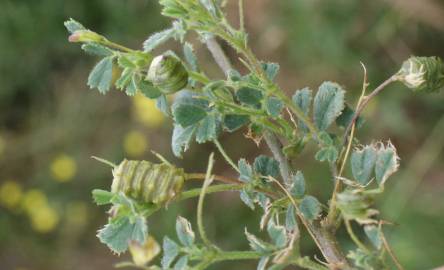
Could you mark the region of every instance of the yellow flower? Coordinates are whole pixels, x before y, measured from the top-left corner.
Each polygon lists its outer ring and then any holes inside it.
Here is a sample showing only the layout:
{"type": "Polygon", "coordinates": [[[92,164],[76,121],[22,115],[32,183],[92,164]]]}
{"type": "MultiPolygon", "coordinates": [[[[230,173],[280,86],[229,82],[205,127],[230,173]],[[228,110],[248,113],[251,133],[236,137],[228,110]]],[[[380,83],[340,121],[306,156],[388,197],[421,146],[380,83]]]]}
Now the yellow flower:
{"type": "Polygon", "coordinates": [[[0,203],[4,206],[10,209],[12,209],[16,207],[20,202],[23,196],[22,188],[21,187],[17,182],[13,181],[6,181],[1,185],[0,190],[0,203]]]}
{"type": "Polygon", "coordinates": [[[155,101],[145,97],[141,94],[137,94],[133,99],[133,115],[135,119],[146,126],[150,128],[155,128],[160,127],[163,123],[165,118],[162,112],[156,108],[155,101]]]}
{"type": "Polygon", "coordinates": [[[39,190],[35,189],[33,189],[26,192],[23,197],[22,204],[23,207],[26,212],[29,213],[33,212],[36,208],[46,207],[48,204],[47,198],[45,194],[39,190]]]}
{"type": "Polygon", "coordinates": [[[149,236],[146,241],[145,244],[142,245],[135,241],[130,242],[129,246],[129,250],[131,254],[134,264],[138,266],[144,266],[160,253],[160,247],[156,240],[153,237],[149,236]]]}
{"type": "Polygon", "coordinates": [[[77,167],[75,160],[69,156],[65,154],[61,154],[53,160],[50,166],[50,170],[53,178],[58,181],[61,182],[66,182],[70,181],[74,177],[76,173],[77,167]]]}
{"type": "Polygon", "coordinates": [[[130,156],[135,157],[140,156],[145,153],[148,147],[148,143],[147,139],[144,135],[144,134],[138,131],[130,131],[132,132],[127,133],[124,139],[124,149],[127,155],[130,156]]]}
{"type": "Polygon", "coordinates": [[[40,233],[47,233],[55,229],[59,221],[59,216],[55,210],[48,205],[41,207],[35,207],[33,211],[29,213],[31,215],[29,215],[31,222],[31,227],[36,231],[40,233]]]}

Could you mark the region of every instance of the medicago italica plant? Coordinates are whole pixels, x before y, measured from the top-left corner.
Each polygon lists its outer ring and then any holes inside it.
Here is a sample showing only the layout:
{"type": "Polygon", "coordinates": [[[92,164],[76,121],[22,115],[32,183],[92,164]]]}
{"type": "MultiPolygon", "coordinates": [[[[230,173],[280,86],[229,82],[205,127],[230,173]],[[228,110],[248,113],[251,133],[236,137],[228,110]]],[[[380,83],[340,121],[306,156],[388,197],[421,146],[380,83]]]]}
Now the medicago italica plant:
{"type": "Polygon", "coordinates": [[[258,260],[257,269],[285,269],[293,265],[307,269],[374,269],[403,268],[384,237],[383,228],[386,223],[379,218],[373,202],[384,189],[385,181],[398,170],[399,160],[395,146],[390,142],[359,142],[354,133],[363,123],[360,114],[371,100],[391,83],[400,82],[417,92],[437,92],[444,84],[443,63],[437,57],[411,57],[404,62],[400,70],[374,89],[369,89],[366,72],[363,80],[362,93],[355,107],[346,103],[344,86],[330,81],[323,82],[315,92],[308,88],[296,90],[290,98],[274,80],[279,70],[278,64],[259,60],[250,48],[243,21],[242,1],[239,1],[240,21],[239,27],[232,26],[226,18],[221,0],[159,0],[163,15],[173,19],[171,27],[150,36],[143,44],[143,50],[135,50],[113,42],[71,19],[64,23],[70,33],[69,41],[82,43],[82,50],[102,58],[88,76],[88,85],[104,95],[114,87],[132,97],[139,92],[149,99],[155,99],[159,109],[173,120],[172,151],[179,158],[194,140],[198,143],[213,143],[226,161],[239,175],[237,180],[213,174],[214,155],[210,155],[206,173],[191,173],[170,163],[157,153],[160,161],[124,160],[117,164],[102,160],[112,166],[113,180],[111,190],[93,190],[93,198],[98,205],[110,205],[108,224],[98,231],[98,238],[117,254],[130,250],[133,256],[133,262],[120,265],[138,267],[144,269],[205,269],[214,264],[230,260],[258,260]],[[264,240],[245,230],[245,238],[252,250],[236,251],[223,250],[207,237],[203,219],[203,208],[205,196],[213,192],[238,191],[242,201],[252,210],[259,209],[263,214],[257,225],[269,235],[264,240]],[[149,216],[169,205],[198,197],[197,220],[195,227],[184,217],[177,217],[177,238],[165,236],[160,246],[148,230],[149,216]],[[323,202],[306,192],[313,179],[292,162],[305,148],[316,149],[313,162],[329,164],[332,182],[331,199],[323,202]],[[218,139],[223,132],[234,133],[241,128],[248,129],[248,138],[258,143],[264,140],[273,156],[260,155],[252,162],[242,159],[235,161],[227,154],[218,139]],[[201,42],[205,43],[224,75],[222,79],[212,79],[200,68],[191,44],[187,40],[188,32],[196,32],[201,42]],[[216,40],[223,41],[234,49],[247,71],[243,74],[234,69],[216,40]],[[303,232],[310,236],[323,255],[323,259],[306,256],[300,246],[300,239],[303,232]],[[336,237],[341,225],[345,227],[356,248],[345,254],[336,237]],[[174,40],[183,45],[183,52],[166,51],[156,56],[153,50],[169,40],[174,40]],[[187,188],[187,181],[204,180],[201,188],[193,189],[187,188]],[[365,233],[367,240],[360,239],[355,232],[357,224],[365,233]],[[160,265],[155,265],[153,260],[162,251],[160,265]],[[351,166],[351,175],[346,174],[346,166],[351,166]]]}

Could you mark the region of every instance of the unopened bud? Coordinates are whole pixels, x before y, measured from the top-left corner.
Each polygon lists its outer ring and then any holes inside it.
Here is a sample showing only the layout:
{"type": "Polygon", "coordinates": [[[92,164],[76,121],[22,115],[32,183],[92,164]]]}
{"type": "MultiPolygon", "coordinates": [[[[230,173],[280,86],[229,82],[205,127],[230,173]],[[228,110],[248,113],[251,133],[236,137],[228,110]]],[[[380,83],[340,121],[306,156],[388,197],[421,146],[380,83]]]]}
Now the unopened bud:
{"type": "Polygon", "coordinates": [[[400,81],[404,83],[407,87],[413,89],[414,91],[427,92],[435,92],[444,86],[444,66],[441,59],[438,57],[411,57],[403,63],[401,70],[398,73],[400,81]]]}
{"type": "Polygon", "coordinates": [[[99,43],[104,40],[104,37],[92,31],[88,30],[78,30],[74,32],[68,37],[69,42],[85,42],[83,43],[90,42],[94,42],[99,43]]]}

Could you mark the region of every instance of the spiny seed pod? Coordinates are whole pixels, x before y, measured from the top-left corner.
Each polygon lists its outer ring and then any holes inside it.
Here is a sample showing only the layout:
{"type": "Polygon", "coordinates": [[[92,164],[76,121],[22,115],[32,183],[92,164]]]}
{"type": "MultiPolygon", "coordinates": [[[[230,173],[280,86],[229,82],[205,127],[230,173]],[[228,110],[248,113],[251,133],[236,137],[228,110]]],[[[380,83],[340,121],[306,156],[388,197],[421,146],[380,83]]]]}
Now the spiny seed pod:
{"type": "Polygon", "coordinates": [[[182,168],[177,168],[167,163],[156,164],[146,161],[125,160],[125,159],[113,169],[113,175],[114,177],[111,188],[111,192],[116,193],[122,192],[129,197],[142,202],[158,204],[166,203],[176,196],[177,194],[181,192],[183,184],[185,180],[185,173],[182,168]]]}
{"type": "Polygon", "coordinates": [[[185,67],[179,58],[171,52],[167,52],[162,55],[160,55],[154,58],[149,68],[147,78],[154,86],[159,88],[162,93],[167,94],[171,94],[176,92],[184,88],[188,83],[188,73],[185,67]]]}
{"type": "Polygon", "coordinates": [[[444,65],[441,59],[437,57],[411,57],[403,63],[401,70],[398,72],[399,80],[405,84],[409,88],[413,89],[414,91],[427,92],[435,92],[444,86],[444,65]]]}

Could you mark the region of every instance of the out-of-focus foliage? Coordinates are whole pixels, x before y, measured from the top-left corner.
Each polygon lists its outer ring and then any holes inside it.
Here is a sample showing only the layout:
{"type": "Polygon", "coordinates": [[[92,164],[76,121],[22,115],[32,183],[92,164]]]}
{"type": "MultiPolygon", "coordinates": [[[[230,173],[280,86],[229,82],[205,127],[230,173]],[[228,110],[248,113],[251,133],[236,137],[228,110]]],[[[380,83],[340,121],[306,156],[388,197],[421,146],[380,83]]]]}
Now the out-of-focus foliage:
{"type": "MultiPolygon", "coordinates": [[[[116,91],[104,97],[84,86],[84,79],[95,62],[88,57],[79,57],[78,47],[68,43],[62,22],[73,17],[120,43],[131,44],[139,48],[148,35],[163,29],[168,22],[161,17],[157,1],[138,0],[124,1],[83,0],[75,1],[44,0],[40,1],[3,0],[0,9],[0,167],[0,269],[107,269],[115,260],[94,236],[94,230],[104,223],[100,210],[93,206],[89,190],[110,185],[112,177],[107,167],[88,158],[94,154],[117,162],[127,156],[154,160],[148,150],[170,153],[169,129],[162,129],[165,120],[150,101],[136,96],[130,99],[116,91]]],[[[316,86],[326,79],[335,79],[351,93],[361,94],[362,72],[359,61],[366,65],[373,87],[397,70],[388,70],[412,55],[437,55],[443,57],[444,33],[444,5],[438,0],[384,0],[366,1],[338,0],[334,5],[328,0],[300,0],[294,1],[246,0],[246,23],[254,49],[261,58],[281,63],[281,73],[277,78],[290,93],[307,85],[316,86]]],[[[444,138],[436,135],[430,145],[422,146],[434,126],[444,116],[443,93],[428,96],[408,93],[402,85],[394,85],[373,102],[365,112],[367,118],[378,119],[359,131],[367,137],[393,138],[403,159],[401,170],[407,170],[390,183],[402,182],[404,187],[388,184],[386,190],[391,190],[384,205],[387,220],[410,225],[398,227],[389,234],[394,249],[405,266],[411,269],[425,269],[444,264],[442,236],[444,225],[444,202],[442,198],[444,173],[442,167],[444,138]]],[[[257,219],[236,197],[228,195],[209,198],[207,208],[225,203],[224,220],[216,222],[208,220],[208,234],[231,234],[230,239],[243,238],[243,228],[238,227],[239,222],[248,226],[257,219]]],[[[176,213],[194,212],[195,203],[181,209],[172,205],[166,214],[157,216],[157,222],[150,222],[150,230],[173,234],[176,213]]],[[[188,162],[180,165],[190,171],[202,172],[205,166],[208,146],[202,145],[186,153],[188,162]]],[[[256,147],[242,139],[243,131],[223,138],[226,144],[234,146],[227,150],[235,157],[249,151],[253,157],[256,147]]],[[[327,182],[311,191],[322,197],[331,191],[323,188],[331,183],[327,182]]],[[[234,265],[239,269],[254,269],[254,265],[244,263],[234,265]]],[[[234,14],[237,3],[233,0],[226,5],[234,14]]],[[[311,168],[311,173],[321,179],[326,175],[317,174],[317,168],[311,168]]],[[[196,52],[205,57],[208,52],[196,46],[196,52]]],[[[240,242],[222,243],[230,247],[239,247],[240,242]]],[[[206,63],[211,75],[215,69],[206,63]]],[[[217,167],[215,171],[224,171],[227,167],[217,167]]],[[[357,100],[346,100],[353,105],[357,100]]]]}

